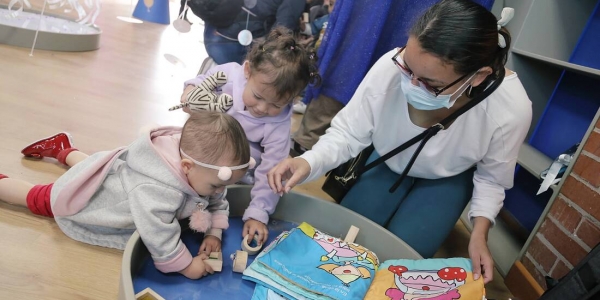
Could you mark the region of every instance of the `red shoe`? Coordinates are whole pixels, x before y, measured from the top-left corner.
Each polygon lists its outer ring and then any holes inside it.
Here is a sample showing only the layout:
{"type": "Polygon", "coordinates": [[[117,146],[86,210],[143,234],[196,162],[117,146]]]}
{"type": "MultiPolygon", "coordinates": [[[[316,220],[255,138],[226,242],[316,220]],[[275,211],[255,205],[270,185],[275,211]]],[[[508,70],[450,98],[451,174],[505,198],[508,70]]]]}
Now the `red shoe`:
{"type": "Polygon", "coordinates": [[[39,158],[48,157],[56,158],[61,151],[66,149],[73,148],[73,142],[72,144],[70,133],[62,132],[47,138],[42,139],[31,144],[24,148],[21,152],[24,156],[29,157],[39,158]]]}

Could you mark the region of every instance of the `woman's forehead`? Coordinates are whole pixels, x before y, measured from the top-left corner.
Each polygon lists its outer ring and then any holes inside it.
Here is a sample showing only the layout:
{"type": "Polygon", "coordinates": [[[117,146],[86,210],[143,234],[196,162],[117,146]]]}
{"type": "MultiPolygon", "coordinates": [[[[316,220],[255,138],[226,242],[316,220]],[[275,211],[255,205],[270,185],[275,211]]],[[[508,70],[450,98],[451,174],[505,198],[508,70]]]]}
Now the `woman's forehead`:
{"type": "Polygon", "coordinates": [[[454,66],[445,62],[443,59],[431,53],[426,51],[422,48],[417,40],[413,38],[409,38],[403,54],[403,59],[407,67],[419,78],[427,78],[433,81],[438,81],[441,83],[446,83],[455,80],[458,75],[454,70],[454,66]]]}

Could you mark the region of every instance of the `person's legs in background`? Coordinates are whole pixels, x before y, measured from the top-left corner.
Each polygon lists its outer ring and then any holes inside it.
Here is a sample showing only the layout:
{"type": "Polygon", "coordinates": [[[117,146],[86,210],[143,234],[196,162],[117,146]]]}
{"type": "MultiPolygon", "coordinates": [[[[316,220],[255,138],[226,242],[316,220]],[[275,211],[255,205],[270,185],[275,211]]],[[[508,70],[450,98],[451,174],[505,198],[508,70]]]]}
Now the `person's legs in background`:
{"type": "MultiPolygon", "coordinates": [[[[386,225],[390,219],[410,190],[414,179],[408,176],[394,193],[389,193],[389,189],[396,181],[400,174],[394,173],[384,162],[365,173],[361,175],[359,179],[343,199],[340,204],[364,216],[382,226],[386,225]]],[[[369,158],[368,163],[380,157],[375,151],[369,158]]]]}
{"type": "Polygon", "coordinates": [[[308,105],[305,112],[298,130],[292,135],[293,144],[292,145],[299,156],[303,151],[310,150],[313,146],[318,141],[319,137],[325,133],[326,129],[330,127],[331,120],[344,106],[343,104],[334,99],[321,94],[317,98],[312,100],[308,105]]]}
{"type": "MultiPolygon", "coordinates": [[[[178,15],[178,17],[181,16],[181,15],[185,8],[187,0],[181,0],[180,3],[180,7],[178,15]]],[[[187,10],[186,10],[183,17],[184,20],[191,24],[191,23],[187,18],[187,10]]]]}
{"type": "Polygon", "coordinates": [[[431,258],[439,248],[455,225],[461,214],[472,197],[473,185],[473,176],[474,168],[452,177],[431,180],[427,179],[414,179],[414,185],[389,222],[385,227],[404,241],[425,258],[431,258]]]}
{"type": "Polygon", "coordinates": [[[303,114],[305,113],[307,105],[305,102],[306,88],[302,90],[302,92],[296,98],[296,102],[293,106],[293,111],[294,113],[303,114]],[[299,97],[299,101],[298,99],[299,97]]]}
{"type": "Polygon", "coordinates": [[[216,33],[216,28],[215,28],[205,23],[204,36],[204,42],[207,53],[213,59],[216,64],[223,64],[231,62],[235,62],[242,64],[245,58],[247,51],[246,47],[241,45],[237,40],[230,40],[216,33]]]}

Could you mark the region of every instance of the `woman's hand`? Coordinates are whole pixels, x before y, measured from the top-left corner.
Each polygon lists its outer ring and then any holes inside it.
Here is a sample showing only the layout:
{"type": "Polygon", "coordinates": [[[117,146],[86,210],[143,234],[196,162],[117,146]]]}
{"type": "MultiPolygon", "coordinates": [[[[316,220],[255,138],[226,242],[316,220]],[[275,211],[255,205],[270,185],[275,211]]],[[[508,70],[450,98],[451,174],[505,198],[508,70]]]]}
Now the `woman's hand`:
{"type": "Polygon", "coordinates": [[[198,279],[209,274],[213,274],[214,272],[210,265],[205,263],[204,260],[208,258],[208,256],[204,254],[200,254],[192,259],[192,262],[184,269],[178,272],[186,277],[193,280],[198,279]]]}
{"type": "Polygon", "coordinates": [[[257,237],[257,244],[264,245],[268,238],[268,231],[267,226],[263,223],[259,221],[252,219],[248,219],[244,224],[242,235],[243,239],[246,235],[250,235],[248,243],[256,233],[257,237]]]}
{"type": "Polygon", "coordinates": [[[285,192],[288,193],[293,187],[307,178],[311,171],[311,167],[305,159],[298,157],[294,158],[289,158],[282,161],[267,173],[269,184],[274,193],[281,195],[285,192]],[[282,182],[286,181],[285,186],[282,182]]]}
{"type": "MultiPolygon", "coordinates": [[[[180,103],[184,103],[188,101],[187,96],[190,91],[196,88],[196,86],[192,85],[187,85],[184,90],[182,94],[180,99],[180,103]]],[[[188,107],[184,107],[183,109],[186,113],[190,113],[190,108],[188,107]]]]}
{"type": "Polygon", "coordinates": [[[470,257],[472,261],[474,279],[477,280],[483,274],[484,284],[491,282],[493,278],[494,264],[492,257],[487,245],[487,237],[491,223],[487,218],[481,217],[476,217],[474,221],[474,228],[470,240],[468,248],[470,257]]]}
{"type": "Polygon", "coordinates": [[[209,256],[211,252],[217,252],[221,251],[221,240],[218,238],[214,236],[210,235],[205,235],[205,236],[201,245],[199,249],[199,255],[203,253],[209,256]]]}

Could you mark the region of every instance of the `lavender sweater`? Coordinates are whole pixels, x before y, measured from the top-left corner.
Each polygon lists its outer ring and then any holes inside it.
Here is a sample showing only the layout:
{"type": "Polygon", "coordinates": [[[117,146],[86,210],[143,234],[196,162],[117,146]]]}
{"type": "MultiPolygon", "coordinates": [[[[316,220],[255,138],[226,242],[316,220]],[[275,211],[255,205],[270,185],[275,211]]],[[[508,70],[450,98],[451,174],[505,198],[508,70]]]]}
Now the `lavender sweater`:
{"type": "Polygon", "coordinates": [[[221,87],[221,91],[233,97],[233,106],[226,112],[238,120],[244,129],[250,143],[251,155],[257,162],[257,166],[254,172],[254,185],[251,191],[251,203],[244,213],[243,220],[245,221],[251,218],[262,222],[266,224],[269,219],[269,215],[273,213],[279,200],[279,196],[273,193],[268,184],[266,173],[279,162],[288,157],[290,146],[290,139],[292,104],[285,107],[279,115],[272,117],[266,117],[258,118],[251,115],[245,108],[242,98],[243,91],[247,82],[244,73],[243,66],[236,63],[230,63],[216,66],[195,78],[185,82],[185,86],[190,85],[198,85],[207,77],[219,71],[223,71],[228,77],[228,82],[221,87]]]}

